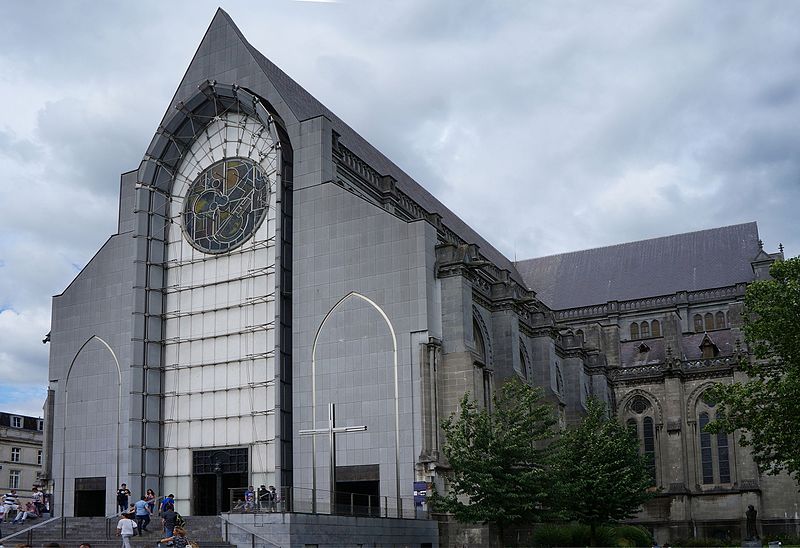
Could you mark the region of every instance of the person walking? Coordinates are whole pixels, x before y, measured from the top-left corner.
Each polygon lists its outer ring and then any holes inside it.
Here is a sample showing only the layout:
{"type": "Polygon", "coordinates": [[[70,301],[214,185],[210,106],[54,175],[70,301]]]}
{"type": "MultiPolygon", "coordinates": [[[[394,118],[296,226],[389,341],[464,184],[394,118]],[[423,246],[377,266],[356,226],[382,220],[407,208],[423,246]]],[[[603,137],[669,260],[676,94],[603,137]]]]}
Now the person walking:
{"type": "Polygon", "coordinates": [[[269,512],[276,512],[277,510],[278,494],[274,486],[270,485],[269,488],[269,512]]]}
{"type": "Polygon", "coordinates": [[[116,497],[117,501],[117,507],[122,514],[128,510],[129,498],[131,494],[125,483],[122,483],[120,487],[117,491],[116,497]]]}
{"type": "Polygon", "coordinates": [[[135,530],[137,526],[136,522],[131,519],[129,514],[123,514],[117,525],[117,536],[122,536],[122,548],[131,548],[130,538],[135,534],[135,530]]]}
{"type": "Polygon", "coordinates": [[[150,515],[150,508],[143,495],[134,505],[135,509],[135,518],[137,525],[137,529],[140,536],[144,534],[147,530],[147,527],[151,520],[150,515]]]}
{"type": "Polygon", "coordinates": [[[168,504],[166,510],[162,512],[162,524],[164,531],[164,537],[172,537],[174,533],[174,528],[176,527],[176,523],[178,515],[174,510],[173,504],[168,504]]]}
{"type": "Polygon", "coordinates": [[[144,499],[147,503],[150,511],[150,514],[153,515],[155,511],[156,496],[154,491],[151,489],[147,489],[144,499]]]}

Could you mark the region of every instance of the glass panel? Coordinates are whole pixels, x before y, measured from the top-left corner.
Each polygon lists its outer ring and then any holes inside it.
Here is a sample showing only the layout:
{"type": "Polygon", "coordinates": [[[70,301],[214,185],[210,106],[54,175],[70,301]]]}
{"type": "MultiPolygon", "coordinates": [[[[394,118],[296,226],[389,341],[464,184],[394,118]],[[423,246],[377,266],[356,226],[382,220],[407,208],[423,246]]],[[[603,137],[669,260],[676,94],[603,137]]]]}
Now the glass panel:
{"type": "Polygon", "coordinates": [[[627,423],[626,423],[629,430],[632,434],[638,438],[638,425],[636,420],[632,418],[628,419],[627,423]]]}
{"type": "Polygon", "coordinates": [[[717,329],[720,329],[725,328],[725,317],[722,311],[716,313],[715,318],[715,325],[717,329]]]}
{"type": "Polygon", "coordinates": [[[642,322],[641,325],[641,336],[644,337],[649,337],[650,335],[650,330],[648,322],[642,322]]]}
{"type": "Polygon", "coordinates": [[[644,453],[648,460],[648,467],[653,484],[655,484],[656,479],[655,458],[654,427],[654,423],[652,417],[646,417],[643,422],[643,441],[644,453]]]}
{"type": "Polygon", "coordinates": [[[639,338],[639,329],[638,324],[634,323],[633,322],[630,326],[630,337],[631,339],[635,339],[639,338]]]}
{"type": "Polygon", "coordinates": [[[721,433],[723,432],[717,434],[718,461],[719,467],[719,479],[720,483],[730,483],[731,479],[730,474],[730,468],[728,446],[728,438],[727,433],[721,433]]]}
{"type": "Polygon", "coordinates": [[[651,325],[652,331],[652,336],[655,337],[660,337],[661,335],[660,322],[657,320],[653,320],[651,325]]]}
{"type": "Polygon", "coordinates": [[[694,316],[694,331],[697,332],[702,332],[703,330],[703,322],[702,317],[698,314],[694,316]]]}
{"type": "Polygon", "coordinates": [[[706,313],[704,317],[705,329],[706,331],[713,330],[714,328],[714,319],[711,313],[706,313]]]}
{"type": "Polygon", "coordinates": [[[711,439],[711,435],[704,431],[704,427],[709,423],[709,415],[706,413],[701,413],[699,417],[701,457],[701,463],[703,480],[703,484],[713,484],[713,469],[711,439]]]}

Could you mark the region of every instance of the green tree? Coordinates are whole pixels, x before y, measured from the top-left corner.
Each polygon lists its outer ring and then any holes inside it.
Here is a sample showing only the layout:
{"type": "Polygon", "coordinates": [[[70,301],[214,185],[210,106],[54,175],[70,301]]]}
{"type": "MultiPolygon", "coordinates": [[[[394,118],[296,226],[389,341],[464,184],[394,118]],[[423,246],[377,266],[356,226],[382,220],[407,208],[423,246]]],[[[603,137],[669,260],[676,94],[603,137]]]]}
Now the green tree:
{"type": "Polygon", "coordinates": [[[744,320],[744,334],[753,359],[746,357],[741,360],[740,367],[748,376],[747,380],[727,385],[718,385],[711,390],[711,396],[720,406],[722,417],[706,427],[712,432],[741,430],[740,444],[752,447],[753,457],[761,470],[774,474],[786,469],[797,481],[800,470],[800,437],[796,426],[800,423],[800,257],[773,263],[770,269],[771,280],[757,281],[748,286],[745,295],[744,320]]]}
{"type": "Polygon", "coordinates": [[[497,526],[501,542],[504,529],[511,524],[531,523],[539,520],[545,511],[551,491],[544,465],[543,449],[539,448],[540,442],[553,436],[552,428],[556,421],[552,406],[541,401],[541,390],[513,379],[503,384],[494,396],[491,413],[480,406],[466,394],[461,401],[459,411],[442,423],[445,439],[443,450],[451,469],[446,473],[448,488],[446,493],[434,495],[433,503],[436,510],[451,512],[458,521],[470,523],[491,523],[497,526]]]}
{"type": "Polygon", "coordinates": [[[639,441],[626,427],[613,418],[608,418],[605,404],[591,398],[588,403],[588,413],[579,425],[569,429],[555,443],[551,455],[553,483],[558,487],[559,504],[565,517],[589,525],[592,544],[596,543],[598,526],[632,517],[645,501],[653,496],[652,477],[649,471],[647,458],[639,453],[639,441]]]}

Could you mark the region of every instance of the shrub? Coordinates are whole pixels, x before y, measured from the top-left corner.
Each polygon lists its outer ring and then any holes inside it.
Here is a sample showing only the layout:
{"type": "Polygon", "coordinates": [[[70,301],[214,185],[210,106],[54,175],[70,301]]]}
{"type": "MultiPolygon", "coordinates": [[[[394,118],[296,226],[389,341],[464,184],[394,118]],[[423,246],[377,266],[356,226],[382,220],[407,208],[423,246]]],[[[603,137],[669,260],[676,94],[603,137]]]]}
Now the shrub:
{"type": "Polygon", "coordinates": [[[676,540],[670,544],[675,547],[684,547],[688,548],[701,547],[716,547],[739,546],[738,542],[716,538],[699,537],[701,538],[681,539],[676,540]]]}
{"type": "MultiPolygon", "coordinates": [[[[590,545],[591,531],[589,525],[574,524],[542,524],[536,527],[533,533],[533,540],[536,546],[545,547],[581,547],[590,545]]],[[[648,532],[641,527],[633,526],[600,526],[596,532],[596,542],[598,546],[645,547],[652,546],[651,538],[648,532]]]]}
{"type": "Polygon", "coordinates": [[[647,548],[653,545],[653,540],[649,532],[641,526],[626,525],[622,525],[615,528],[614,534],[616,538],[616,542],[617,546],[643,547],[647,548]]]}

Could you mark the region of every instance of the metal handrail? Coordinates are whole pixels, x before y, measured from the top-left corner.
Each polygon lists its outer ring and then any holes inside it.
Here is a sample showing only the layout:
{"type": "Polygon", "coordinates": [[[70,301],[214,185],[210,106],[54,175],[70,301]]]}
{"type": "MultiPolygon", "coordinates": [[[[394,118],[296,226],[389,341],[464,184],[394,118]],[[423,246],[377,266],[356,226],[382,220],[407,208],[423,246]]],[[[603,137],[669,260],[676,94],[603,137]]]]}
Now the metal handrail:
{"type": "MultiPolygon", "coordinates": [[[[276,513],[292,512],[331,515],[362,515],[381,518],[407,518],[420,519],[412,497],[396,497],[337,491],[333,493],[329,491],[317,489],[315,494],[313,488],[281,487],[274,508],[276,513]],[[336,502],[336,495],[343,495],[345,499],[349,498],[349,503],[340,504],[336,502]],[[328,499],[328,505],[313,504],[314,500],[324,499],[328,499]],[[411,515],[406,517],[406,511],[410,511],[411,515]],[[366,506],[362,503],[366,499],[366,506]]],[[[261,514],[272,513],[270,509],[264,509],[263,502],[258,500],[257,493],[251,504],[246,504],[244,498],[245,488],[229,488],[228,493],[230,513],[244,513],[261,514]]],[[[273,502],[268,502],[268,508],[272,506],[273,502]]],[[[424,518],[429,518],[426,511],[424,518]]]]}
{"type": "Polygon", "coordinates": [[[236,523],[231,521],[223,514],[221,514],[220,517],[225,525],[224,530],[224,540],[230,543],[228,532],[228,526],[232,525],[243,531],[251,536],[251,546],[254,548],[255,546],[255,539],[256,537],[265,542],[269,544],[278,548],[282,548],[280,545],[275,543],[267,538],[260,535],[256,535],[255,533],[248,530],[244,527],[236,523]]]}

